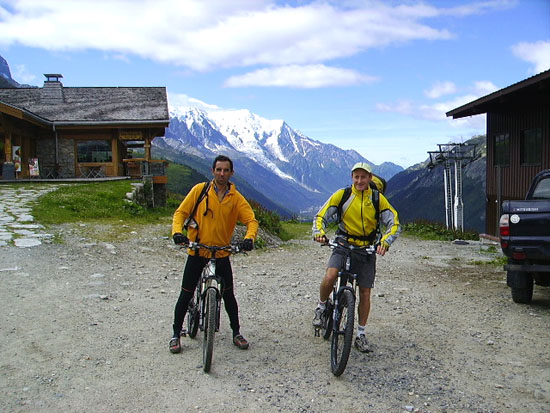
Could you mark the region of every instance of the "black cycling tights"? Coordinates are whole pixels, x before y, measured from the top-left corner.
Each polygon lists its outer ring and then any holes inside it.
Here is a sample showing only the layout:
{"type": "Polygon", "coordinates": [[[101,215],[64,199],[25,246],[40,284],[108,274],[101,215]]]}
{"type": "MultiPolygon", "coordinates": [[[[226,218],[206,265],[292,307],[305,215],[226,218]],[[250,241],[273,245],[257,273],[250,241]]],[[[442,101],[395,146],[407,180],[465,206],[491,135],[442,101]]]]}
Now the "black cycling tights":
{"type": "MultiPolygon", "coordinates": [[[[184,318],[188,308],[189,303],[193,295],[202,271],[208,260],[202,257],[188,255],[184,271],[182,282],[182,287],[174,312],[174,325],[173,323],[174,336],[178,336],[182,328],[184,318]]],[[[222,296],[225,308],[230,320],[230,325],[234,335],[238,334],[240,329],[238,313],[238,305],[234,294],[232,270],[229,257],[216,259],[216,272],[223,280],[224,288],[222,292],[222,296]]]]}

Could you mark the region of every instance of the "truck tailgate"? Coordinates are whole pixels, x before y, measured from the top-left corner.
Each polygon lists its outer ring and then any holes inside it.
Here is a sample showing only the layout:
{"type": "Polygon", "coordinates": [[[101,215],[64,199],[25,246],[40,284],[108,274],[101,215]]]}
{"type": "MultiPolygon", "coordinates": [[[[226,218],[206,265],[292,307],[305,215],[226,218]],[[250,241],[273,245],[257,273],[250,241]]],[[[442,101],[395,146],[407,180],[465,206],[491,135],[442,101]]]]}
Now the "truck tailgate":
{"type": "Polygon", "coordinates": [[[506,212],[510,214],[510,236],[516,238],[525,236],[535,238],[547,237],[550,239],[550,200],[530,200],[528,201],[512,201],[507,205],[508,207],[506,212]]]}

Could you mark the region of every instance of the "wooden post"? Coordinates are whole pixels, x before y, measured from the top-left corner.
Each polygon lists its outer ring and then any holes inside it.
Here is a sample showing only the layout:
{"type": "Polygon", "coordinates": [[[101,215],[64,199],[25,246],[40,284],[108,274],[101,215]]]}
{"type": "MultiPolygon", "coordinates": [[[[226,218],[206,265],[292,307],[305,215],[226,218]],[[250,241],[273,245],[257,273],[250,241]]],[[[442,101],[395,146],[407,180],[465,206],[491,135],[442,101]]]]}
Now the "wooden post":
{"type": "Polygon", "coordinates": [[[2,123],[4,131],[4,149],[5,159],[4,164],[2,170],[2,180],[11,180],[15,179],[15,169],[13,161],[12,135],[12,130],[11,125],[6,116],[2,116],[2,123]]]}

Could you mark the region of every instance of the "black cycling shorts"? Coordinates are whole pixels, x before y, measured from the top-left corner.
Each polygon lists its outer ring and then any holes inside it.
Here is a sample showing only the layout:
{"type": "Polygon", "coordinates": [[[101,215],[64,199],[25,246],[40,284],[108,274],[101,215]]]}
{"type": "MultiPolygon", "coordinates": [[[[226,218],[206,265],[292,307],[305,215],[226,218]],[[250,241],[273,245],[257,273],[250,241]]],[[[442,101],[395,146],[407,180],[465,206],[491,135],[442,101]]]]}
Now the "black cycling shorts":
{"type": "MultiPolygon", "coordinates": [[[[373,288],[375,279],[376,269],[376,254],[368,254],[357,251],[352,251],[351,264],[350,272],[357,274],[357,283],[360,287],[373,288]]],[[[328,268],[335,268],[339,269],[344,267],[347,251],[340,248],[335,248],[333,251],[328,263],[328,268]]]]}

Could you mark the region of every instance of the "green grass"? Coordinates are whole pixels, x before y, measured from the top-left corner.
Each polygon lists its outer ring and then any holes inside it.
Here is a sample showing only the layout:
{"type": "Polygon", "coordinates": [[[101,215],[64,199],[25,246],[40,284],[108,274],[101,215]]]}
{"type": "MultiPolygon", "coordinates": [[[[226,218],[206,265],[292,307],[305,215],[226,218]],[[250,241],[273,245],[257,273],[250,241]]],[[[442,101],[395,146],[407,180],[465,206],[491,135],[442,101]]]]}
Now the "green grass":
{"type": "Polygon", "coordinates": [[[416,221],[414,222],[403,225],[402,230],[404,235],[414,236],[425,240],[429,240],[452,241],[457,239],[466,240],[479,240],[479,234],[474,231],[458,231],[446,228],[443,224],[424,221],[416,221]]]}
{"type": "Polygon", "coordinates": [[[491,266],[500,267],[502,268],[506,263],[507,265],[507,257],[503,256],[499,256],[489,261],[485,261],[477,260],[472,261],[471,264],[479,266],[491,266]]]}
{"type": "Polygon", "coordinates": [[[285,241],[291,239],[312,239],[312,223],[310,222],[284,221],[286,222],[282,222],[282,226],[287,235],[288,238],[282,240],[285,241]]]}
{"type": "Polygon", "coordinates": [[[122,224],[142,224],[167,222],[175,209],[171,207],[147,209],[126,201],[126,194],[132,191],[131,181],[116,181],[114,182],[103,182],[84,184],[77,184],[62,186],[57,190],[42,196],[32,210],[32,214],[38,222],[47,225],[77,222],[94,222],[109,223],[116,222],[122,224]]]}
{"type": "MultiPolygon", "coordinates": [[[[131,181],[113,181],[94,183],[65,185],[56,190],[42,196],[33,208],[32,213],[36,220],[45,225],[51,225],[74,222],[100,224],[117,224],[119,234],[126,232],[124,228],[142,224],[161,224],[169,226],[174,212],[183,199],[183,195],[167,192],[167,207],[148,209],[126,200],[126,194],[132,191],[131,181]]],[[[261,227],[285,241],[290,239],[294,236],[287,232],[282,222],[277,214],[267,210],[260,205],[252,201],[250,202],[261,227]]],[[[257,245],[261,246],[263,240],[258,240],[257,245]]]]}
{"type": "MultiPolygon", "coordinates": [[[[64,185],[57,190],[46,194],[42,196],[32,210],[32,214],[37,221],[45,225],[50,225],[75,222],[125,225],[154,224],[170,225],[173,213],[184,196],[168,192],[167,207],[147,209],[126,200],[126,194],[132,191],[131,181],[112,181],[93,183],[64,185]]],[[[309,239],[311,235],[311,222],[281,221],[278,215],[251,201],[252,206],[261,227],[285,241],[292,239],[309,239]]],[[[414,222],[403,226],[403,234],[418,237],[422,239],[451,241],[455,239],[478,240],[480,235],[472,231],[461,232],[448,230],[441,224],[425,222],[414,222]]]]}

